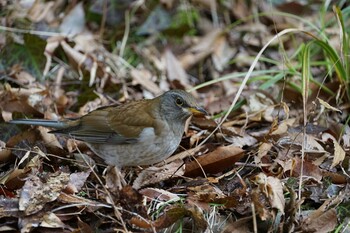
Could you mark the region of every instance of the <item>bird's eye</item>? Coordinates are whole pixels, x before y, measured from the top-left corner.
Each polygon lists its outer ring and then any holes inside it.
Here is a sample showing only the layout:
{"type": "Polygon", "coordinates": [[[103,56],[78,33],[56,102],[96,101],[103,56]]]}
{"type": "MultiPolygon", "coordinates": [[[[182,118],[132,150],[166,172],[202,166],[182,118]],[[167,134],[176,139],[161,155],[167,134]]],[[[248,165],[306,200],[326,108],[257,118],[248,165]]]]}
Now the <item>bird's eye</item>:
{"type": "Polygon", "coordinates": [[[180,106],[182,106],[184,103],[182,99],[181,98],[177,98],[176,100],[176,104],[180,106]]]}

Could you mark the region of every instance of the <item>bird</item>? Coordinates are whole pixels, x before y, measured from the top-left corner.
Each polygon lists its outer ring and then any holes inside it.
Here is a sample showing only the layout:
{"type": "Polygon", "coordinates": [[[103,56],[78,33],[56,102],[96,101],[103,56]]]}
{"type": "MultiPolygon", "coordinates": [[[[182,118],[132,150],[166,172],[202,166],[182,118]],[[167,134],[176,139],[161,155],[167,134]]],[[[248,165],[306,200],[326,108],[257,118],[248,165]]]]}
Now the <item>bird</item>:
{"type": "Polygon", "coordinates": [[[180,143],[184,132],[186,122],[192,115],[197,116],[204,116],[209,114],[202,108],[191,94],[183,90],[170,90],[155,98],[132,101],[118,106],[114,105],[102,107],[92,111],[78,118],[72,119],[64,119],[60,121],[39,119],[19,119],[11,120],[10,123],[49,127],[54,129],[50,133],[67,136],[86,143],[93,152],[104,160],[106,164],[120,169],[127,166],[137,166],[152,165],[162,161],[169,157],[176,150],[180,143]]]}

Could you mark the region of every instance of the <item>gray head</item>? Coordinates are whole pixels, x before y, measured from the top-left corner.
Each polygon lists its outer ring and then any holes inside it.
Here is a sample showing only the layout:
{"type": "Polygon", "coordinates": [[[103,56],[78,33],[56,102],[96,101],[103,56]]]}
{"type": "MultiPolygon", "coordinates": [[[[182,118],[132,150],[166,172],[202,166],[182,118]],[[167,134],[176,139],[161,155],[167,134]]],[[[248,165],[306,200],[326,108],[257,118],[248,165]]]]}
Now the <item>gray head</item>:
{"type": "Polygon", "coordinates": [[[161,111],[165,118],[169,120],[174,120],[178,122],[184,122],[192,115],[207,115],[207,112],[203,108],[199,106],[196,100],[192,95],[185,91],[181,90],[172,90],[164,93],[163,95],[159,96],[161,104],[160,105],[161,111]]]}

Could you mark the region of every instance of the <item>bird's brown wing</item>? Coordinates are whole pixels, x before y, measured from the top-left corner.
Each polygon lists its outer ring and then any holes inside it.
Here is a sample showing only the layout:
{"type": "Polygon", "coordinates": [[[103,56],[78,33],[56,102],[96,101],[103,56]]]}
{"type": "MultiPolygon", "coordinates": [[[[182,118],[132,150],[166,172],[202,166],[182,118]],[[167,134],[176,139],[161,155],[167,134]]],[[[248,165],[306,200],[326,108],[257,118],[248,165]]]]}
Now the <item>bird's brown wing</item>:
{"type": "Polygon", "coordinates": [[[157,99],[150,100],[143,100],[131,102],[128,104],[123,105],[110,111],[108,118],[108,122],[110,127],[113,131],[126,138],[138,138],[145,127],[146,128],[153,128],[155,133],[158,134],[159,127],[156,126],[160,123],[157,117],[158,111],[156,103],[157,99]]]}
{"type": "Polygon", "coordinates": [[[142,111],[144,105],[148,105],[147,101],[140,101],[132,102],[119,106],[104,107],[91,112],[84,116],[76,120],[73,120],[68,123],[69,127],[51,132],[53,133],[66,134],[71,136],[78,140],[84,141],[90,143],[100,143],[121,144],[137,142],[139,135],[145,127],[153,127],[153,118],[146,112],[142,111]]]}

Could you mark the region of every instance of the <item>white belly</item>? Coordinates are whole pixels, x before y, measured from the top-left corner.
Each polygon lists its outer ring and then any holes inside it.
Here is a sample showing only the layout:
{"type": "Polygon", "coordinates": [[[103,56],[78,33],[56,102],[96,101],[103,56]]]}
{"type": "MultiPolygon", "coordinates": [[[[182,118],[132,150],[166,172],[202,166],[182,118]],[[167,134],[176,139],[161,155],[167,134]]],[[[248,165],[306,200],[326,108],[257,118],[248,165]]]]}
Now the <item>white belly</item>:
{"type": "Polygon", "coordinates": [[[156,137],[155,133],[153,128],[145,128],[140,135],[139,140],[134,143],[117,145],[109,144],[89,144],[89,147],[100,157],[105,160],[106,164],[118,166],[120,168],[126,166],[149,165],[154,164],[163,160],[170,156],[174,152],[178,146],[181,140],[181,135],[176,135],[168,129],[161,130],[165,133],[160,137],[156,137]]]}

